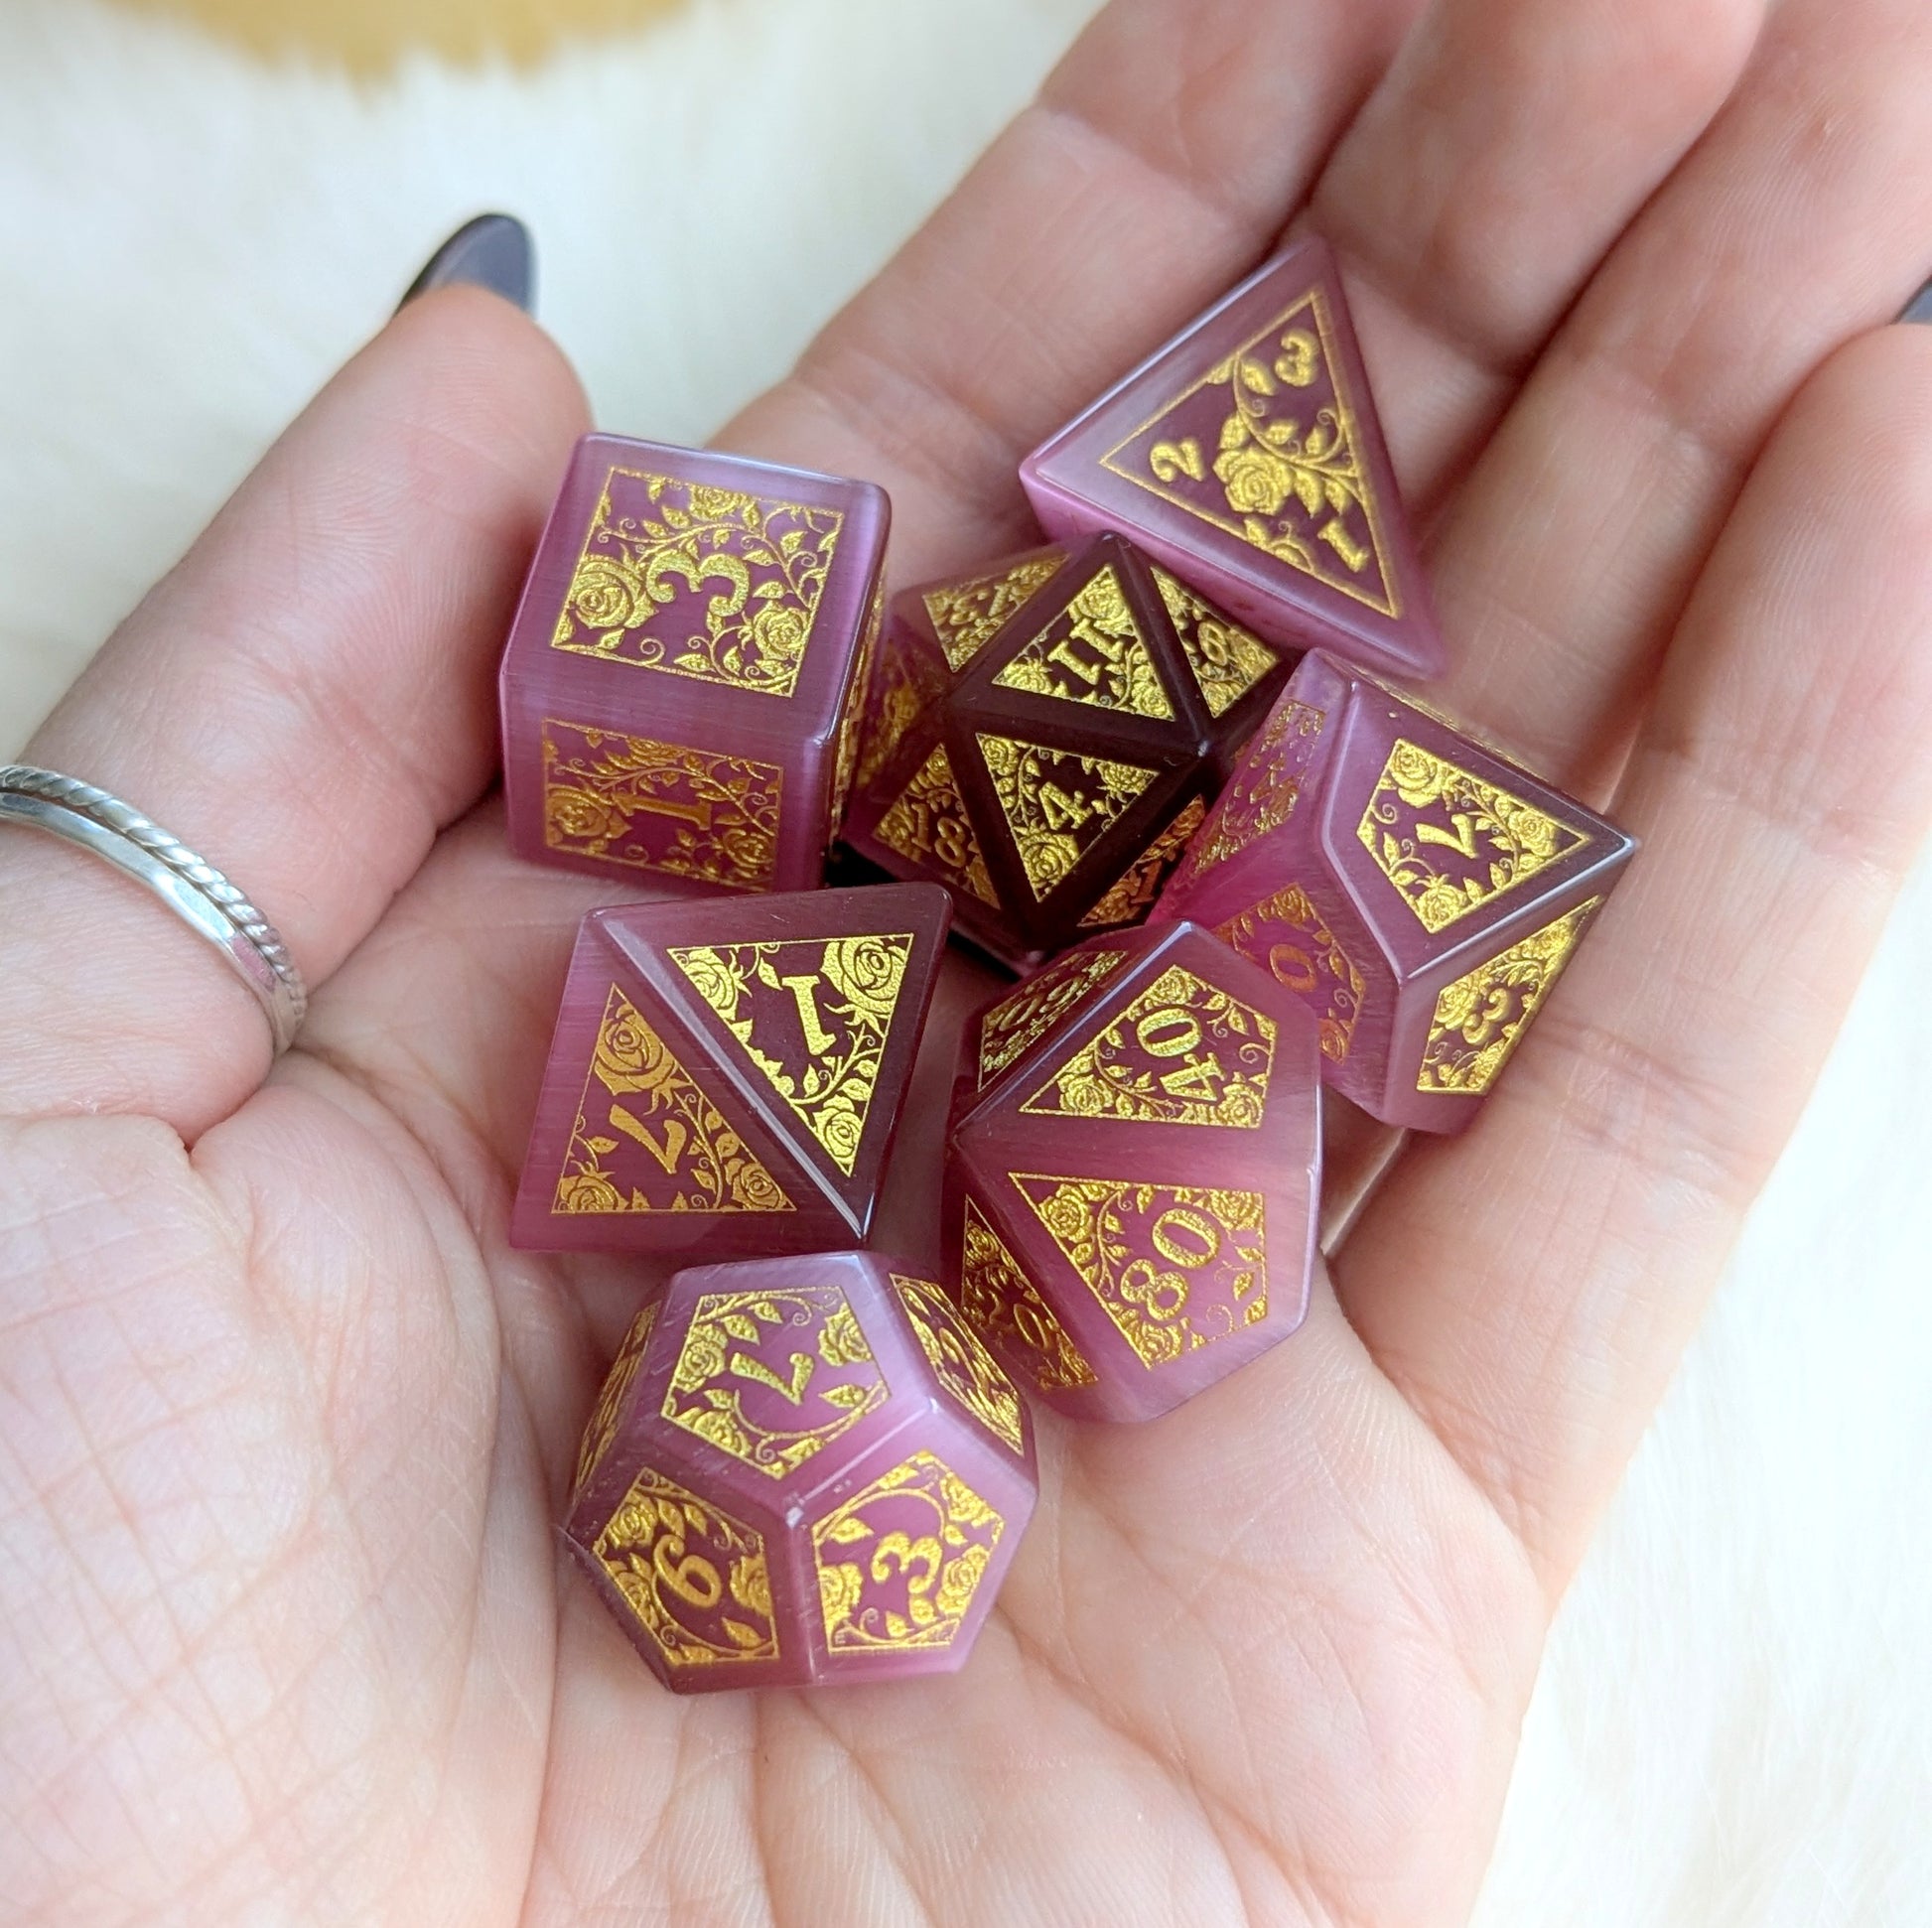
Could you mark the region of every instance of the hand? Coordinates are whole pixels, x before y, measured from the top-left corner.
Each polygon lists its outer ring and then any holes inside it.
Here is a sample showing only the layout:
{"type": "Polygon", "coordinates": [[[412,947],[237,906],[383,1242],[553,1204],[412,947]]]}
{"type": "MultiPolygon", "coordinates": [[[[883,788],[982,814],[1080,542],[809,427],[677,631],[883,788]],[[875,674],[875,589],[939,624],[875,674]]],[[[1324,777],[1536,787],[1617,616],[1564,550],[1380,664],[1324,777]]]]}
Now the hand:
{"type": "MultiPolygon", "coordinates": [[[[1404,45],[1413,0],[1118,0],[921,236],[723,439],[733,448],[881,480],[897,500],[896,579],[908,582],[1027,542],[1016,459],[1249,266],[1292,218],[1339,245],[1406,490],[1423,521],[1456,668],[1441,699],[1610,808],[1647,846],[1474,1131],[1406,1151],[1338,1247],[1302,1334],[1168,1420],[1139,1430],[1042,1425],[1043,1505],[994,1618],[962,1678],[842,1694],[673,1699],[559,1562],[553,1528],[596,1380],[642,1283],[633,1269],[513,1254],[504,1223],[573,927],[598,891],[509,862],[493,802],[493,669],[519,577],[584,405],[556,351],[507,303],[453,289],[412,304],[338,377],[88,671],[28,754],[123,793],[224,867],[279,923],[318,993],[301,1045],[270,1072],[260,1014],[193,937],[130,885],[58,843],[0,835],[0,1917],[35,1922],[791,1922],[1443,1924],[1463,1920],[1480,1876],[1548,1618],[1827,1047],[1932,803],[1932,335],[1884,327],[1932,262],[1932,178],[1920,160],[1932,28],[1908,1],[1554,0],[1446,0],[1404,45]]],[[[881,1242],[925,1243],[944,1075],[961,1015],[991,980],[955,963],[935,1018],[881,1242]]]]}

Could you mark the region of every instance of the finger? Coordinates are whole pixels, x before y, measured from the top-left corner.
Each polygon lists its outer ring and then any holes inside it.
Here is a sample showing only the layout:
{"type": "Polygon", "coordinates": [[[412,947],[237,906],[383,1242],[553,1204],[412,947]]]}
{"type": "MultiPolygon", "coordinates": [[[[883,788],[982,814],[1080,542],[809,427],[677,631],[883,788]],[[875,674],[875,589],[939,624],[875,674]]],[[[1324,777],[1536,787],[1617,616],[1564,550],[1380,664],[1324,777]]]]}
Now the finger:
{"type": "MultiPolygon", "coordinates": [[[[520,576],[584,410],[575,379],[548,339],[508,303],[471,289],[447,289],[406,308],[289,429],[185,559],[117,632],[30,746],[26,757],[118,793],[229,876],[279,928],[313,986],[328,977],[420,864],[439,827],[468,808],[494,770],[494,669],[520,576]]],[[[267,1031],[250,995],[167,908],[77,850],[15,831],[0,836],[0,1090],[9,1110],[137,1110],[162,1116],[191,1136],[257,1085],[267,1062],[267,1031]]]]}
{"type": "Polygon", "coordinates": [[[1842,350],[1805,389],[1766,451],[1689,607],[1616,808],[1646,845],[1499,1091],[1465,1139],[1409,1153],[1333,1262],[1344,1304],[1378,1358],[1517,1525],[1554,1585],[1568,1574],[1675,1365],[1748,1205],[1790,1132],[1932,811],[1932,581],[1922,565],[1932,534],[1932,334],[1891,328],[1842,350]]]}
{"type": "Polygon", "coordinates": [[[1559,780],[1592,781],[1621,747],[1693,583],[1765,437],[1807,374],[1855,334],[1889,320],[1924,277],[1932,234],[1932,160],[1925,149],[1923,104],[1932,82],[1932,18],[1916,0],[1792,0],[1773,11],[1748,73],[1713,128],[1621,242],[1559,336],[1440,527],[1432,558],[1442,618],[1460,645],[1444,700],[1511,741],[1559,780]]]}
{"type": "Polygon", "coordinates": [[[1322,157],[1389,60],[1419,0],[1114,0],[933,218],[807,351],[794,375],[749,408],[722,434],[726,447],[877,479],[895,497],[895,573],[914,581],[1037,540],[1015,474],[1020,458],[1205,305],[1264,252],[1308,188],[1322,157]]]}

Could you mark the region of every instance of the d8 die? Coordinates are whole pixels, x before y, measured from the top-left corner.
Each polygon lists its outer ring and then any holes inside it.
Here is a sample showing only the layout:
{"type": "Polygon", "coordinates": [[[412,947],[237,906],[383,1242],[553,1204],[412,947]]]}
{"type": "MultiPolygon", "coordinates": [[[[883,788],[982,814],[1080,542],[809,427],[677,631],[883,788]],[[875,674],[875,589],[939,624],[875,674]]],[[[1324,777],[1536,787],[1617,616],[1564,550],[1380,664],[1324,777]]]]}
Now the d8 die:
{"type": "Polygon", "coordinates": [[[1334,259],[1325,243],[1311,238],[1285,249],[1029,457],[1020,476],[1041,525],[1057,538],[1109,527],[1132,537],[1185,582],[1272,641],[1298,649],[1322,646],[1371,668],[1422,679],[1441,673],[1445,652],[1404,515],[1334,259]]]}
{"type": "Polygon", "coordinates": [[[1307,656],[1175,874],[1156,917],[1203,922],[1304,1000],[1319,1020],[1327,1082],[1378,1120],[1444,1133],[1464,1126],[1501,1071],[1634,851],[1633,839],[1583,805],[1365,677],[1317,653],[1307,656]]]}
{"type": "Polygon", "coordinates": [[[579,442],[526,581],[500,673],[509,843],[525,859],[606,875],[666,877],[713,889],[783,892],[817,885],[853,770],[870,649],[876,636],[889,504],[877,485],[597,434],[579,442]]]}
{"type": "Polygon", "coordinates": [[[585,917],[573,955],[511,1224],[512,1243],[531,1249],[749,1254],[818,1250],[862,1239],[869,1228],[949,924],[946,895],[932,886],[886,886],[722,902],[655,903],[602,910],[585,917]]]}
{"type": "Polygon", "coordinates": [[[1016,603],[1004,623],[969,646],[933,632],[932,606],[963,586],[940,584],[898,599],[896,658],[912,662],[937,698],[910,708],[888,757],[876,758],[845,826],[847,843],[897,877],[929,877],[950,889],[960,929],[998,957],[1023,968],[1090,931],[1139,922],[1288,671],[1284,657],[1227,620],[1117,536],[1083,542],[1016,603]]]}
{"type": "Polygon", "coordinates": [[[1318,1043],[1313,1016],[1270,977],[1191,924],[1091,939],[978,1015],[964,1038],[947,1157],[943,1224],[964,1317],[1020,1380],[1074,1417],[1136,1421],[1164,1413],[1290,1335],[1305,1318],[1314,1247],[1320,1159],[1318,1043]]]}
{"type": "Polygon", "coordinates": [[[674,1692],[871,1680],[957,1670],[964,1662],[1032,1513],[1037,1490],[1030,1418],[1015,1385],[934,1284],[897,1261],[849,1253],[685,1270],[637,1320],[609,1376],[585,1437],[565,1538],[644,1661],[674,1692]]]}

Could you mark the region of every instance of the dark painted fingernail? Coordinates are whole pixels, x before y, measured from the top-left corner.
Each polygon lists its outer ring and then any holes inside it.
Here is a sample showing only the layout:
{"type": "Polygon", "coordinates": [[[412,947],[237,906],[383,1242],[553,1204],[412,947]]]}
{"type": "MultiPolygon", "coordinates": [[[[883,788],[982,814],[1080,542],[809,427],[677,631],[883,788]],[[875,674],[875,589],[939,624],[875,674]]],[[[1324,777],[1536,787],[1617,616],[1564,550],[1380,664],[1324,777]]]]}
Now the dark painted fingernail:
{"type": "Polygon", "coordinates": [[[433,253],[398,305],[399,310],[430,290],[462,283],[485,288],[510,301],[527,313],[532,311],[534,290],[534,251],[529,231],[518,218],[497,211],[476,216],[457,229],[433,253]]]}
{"type": "Polygon", "coordinates": [[[1932,282],[1928,282],[1906,307],[1899,318],[1901,322],[1920,324],[1932,324],[1932,282]]]}

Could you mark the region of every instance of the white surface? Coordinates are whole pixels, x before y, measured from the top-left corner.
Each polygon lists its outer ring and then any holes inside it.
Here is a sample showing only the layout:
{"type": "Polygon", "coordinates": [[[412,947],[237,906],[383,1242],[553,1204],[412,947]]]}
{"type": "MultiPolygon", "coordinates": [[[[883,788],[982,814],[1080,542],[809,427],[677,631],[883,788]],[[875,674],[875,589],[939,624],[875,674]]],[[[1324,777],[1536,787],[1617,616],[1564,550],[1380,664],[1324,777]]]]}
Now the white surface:
{"type": "MultiPolygon", "coordinates": [[[[534,74],[455,74],[424,65],[378,90],[260,67],[88,0],[0,0],[0,755],[13,749],[108,625],[172,558],[281,423],[382,314],[440,234],[481,206],[509,206],[539,233],[543,315],[579,362],[605,426],[694,440],[767,379],[946,187],[1038,77],[1088,10],[1086,0],[977,0],[968,8],[874,0],[707,0],[640,38],[565,56],[534,74]]],[[[1481,1928],[1918,1928],[1932,1920],[1932,1152],[1924,1095],[1932,1083],[1932,867],[1921,867],[1807,1119],[1560,1623],[1529,1724],[1481,1928]]]]}

